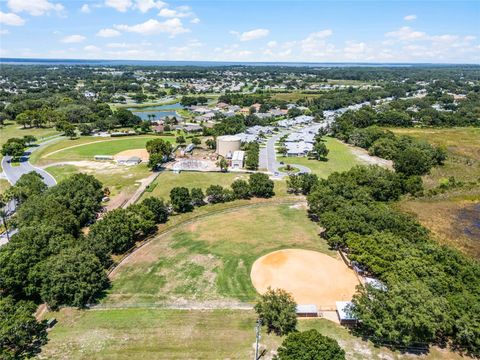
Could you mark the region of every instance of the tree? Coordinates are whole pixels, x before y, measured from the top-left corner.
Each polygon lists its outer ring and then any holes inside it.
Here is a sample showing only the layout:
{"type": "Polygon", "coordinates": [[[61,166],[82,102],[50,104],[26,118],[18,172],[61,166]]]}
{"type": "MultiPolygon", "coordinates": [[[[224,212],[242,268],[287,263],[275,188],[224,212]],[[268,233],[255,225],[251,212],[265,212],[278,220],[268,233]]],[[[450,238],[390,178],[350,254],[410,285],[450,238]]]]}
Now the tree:
{"type": "Polygon", "coordinates": [[[0,297],[0,358],[7,360],[31,358],[39,352],[41,346],[47,342],[46,322],[37,322],[34,316],[37,307],[34,302],[26,301],[21,301],[15,302],[12,296],[0,297]]]}
{"type": "Polygon", "coordinates": [[[236,179],[231,185],[232,191],[233,189],[234,197],[237,199],[249,199],[251,196],[250,191],[250,187],[247,181],[239,179],[236,179]]]}
{"type": "Polygon", "coordinates": [[[196,145],[197,146],[201,144],[201,139],[197,137],[193,137],[191,140],[192,144],[196,145]]]}
{"type": "Polygon", "coordinates": [[[254,307],[263,325],[267,327],[268,333],[274,332],[276,335],[283,336],[295,331],[297,323],[296,310],[296,304],[292,296],[284,290],[280,289],[274,289],[268,288],[267,292],[261,295],[259,302],[254,307]]]}
{"type": "Polygon", "coordinates": [[[314,144],[312,154],[315,159],[320,160],[326,160],[326,156],[328,155],[329,151],[324,142],[320,140],[317,140],[314,144]]]}
{"type": "Polygon", "coordinates": [[[185,138],[183,138],[185,137],[181,135],[177,137],[176,138],[176,142],[179,144],[185,144],[186,142],[185,138]]]}
{"type": "Polygon", "coordinates": [[[213,150],[216,149],[216,143],[214,139],[207,139],[206,141],[206,145],[207,145],[209,149],[213,150]]]}
{"type": "Polygon", "coordinates": [[[205,205],[205,201],[204,200],[205,196],[201,188],[192,188],[191,190],[191,194],[192,202],[193,206],[201,206],[205,205]]]}
{"type": "Polygon", "coordinates": [[[22,175],[15,185],[8,189],[7,191],[11,196],[13,198],[20,203],[22,203],[31,196],[38,195],[42,193],[47,189],[47,185],[43,181],[43,177],[39,174],[33,171],[26,174],[22,175]]]}
{"type": "Polygon", "coordinates": [[[40,293],[43,300],[51,307],[55,309],[61,305],[66,305],[79,307],[83,307],[88,303],[105,288],[108,283],[108,279],[102,265],[97,257],[84,249],[76,247],[64,249],[58,254],[47,258],[39,267],[38,275],[41,280],[41,289],[40,293]]]}
{"type": "Polygon", "coordinates": [[[168,215],[169,215],[167,206],[164,204],[163,200],[155,197],[149,197],[147,198],[141,202],[141,204],[146,206],[155,216],[155,221],[158,223],[165,223],[168,219],[168,215]]]}
{"type": "Polygon", "coordinates": [[[423,151],[417,148],[407,148],[396,156],[394,160],[394,167],[397,172],[405,174],[406,176],[419,175],[423,175],[428,173],[432,165],[431,158],[423,151]]]}
{"type": "Polygon", "coordinates": [[[278,350],[278,354],[275,359],[282,360],[345,360],[345,351],[339,346],[337,341],[321,334],[315,329],[311,329],[303,332],[294,332],[289,334],[284,340],[278,350]]]}
{"type": "Polygon", "coordinates": [[[221,157],[216,163],[216,167],[217,165],[221,170],[222,172],[226,172],[228,169],[228,162],[224,159],[226,158],[221,157]]]}
{"type": "Polygon", "coordinates": [[[77,136],[75,129],[75,126],[71,124],[65,124],[63,127],[63,129],[64,135],[68,137],[72,140],[77,136]]]}
{"type": "Polygon", "coordinates": [[[157,168],[159,166],[164,162],[169,159],[173,151],[173,147],[171,143],[162,139],[154,139],[146,142],[146,148],[149,154],[149,161],[148,166],[153,169],[157,168]]]}
{"type": "Polygon", "coordinates": [[[184,187],[174,187],[170,192],[170,198],[173,209],[177,212],[182,213],[189,212],[193,210],[192,200],[188,189],[184,187]]]}
{"type": "Polygon", "coordinates": [[[252,195],[256,197],[269,198],[274,195],[274,185],[273,181],[269,179],[268,175],[261,173],[250,174],[249,183],[250,191],[252,195]]]}
{"type": "Polygon", "coordinates": [[[78,127],[79,130],[81,135],[86,136],[87,136],[91,135],[93,131],[93,127],[91,125],[84,123],[80,123],[78,127]]]}
{"type": "Polygon", "coordinates": [[[225,195],[223,187],[219,185],[211,185],[206,189],[206,193],[208,200],[208,202],[214,204],[214,203],[218,203],[225,202],[225,195]]]}
{"type": "Polygon", "coordinates": [[[26,145],[30,145],[35,142],[37,141],[36,137],[32,135],[25,135],[24,137],[23,135],[23,140],[26,145]]]}
{"type": "Polygon", "coordinates": [[[26,145],[23,139],[17,138],[9,138],[5,144],[3,144],[1,154],[4,156],[12,156],[13,160],[17,160],[21,157],[22,157],[25,151],[26,145]]]}

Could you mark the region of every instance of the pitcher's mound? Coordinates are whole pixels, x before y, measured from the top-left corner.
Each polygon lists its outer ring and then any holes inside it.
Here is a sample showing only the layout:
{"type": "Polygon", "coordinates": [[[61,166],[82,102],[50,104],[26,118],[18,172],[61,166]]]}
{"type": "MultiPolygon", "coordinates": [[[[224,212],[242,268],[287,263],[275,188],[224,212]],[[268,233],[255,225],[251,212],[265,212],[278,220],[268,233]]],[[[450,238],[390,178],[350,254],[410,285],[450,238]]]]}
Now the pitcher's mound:
{"type": "Polygon", "coordinates": [[[251,274],[252,283],[259,293],[264,293],[268,287],[283,289],[292,294],[297,304],[315,304],[321,310],[335,309],[335,301],[350,301],[355,292],[355,288],[359,283],[357,278],[353,271],[345,265],[342,261],[321,253],[313,251],[296,249],[287,249],[270,253],[256,260],[252,267],[251,274]]]}
{"type": "Polygon", "coordinates": [[[133,157],[135,156],[140,158],[143,162],[147,162],[149,159],[149,154],[147,150],[145,149],[132,149],[128,150],[125,150],[118,153],[114,156],[115,160],[133,157]]]}

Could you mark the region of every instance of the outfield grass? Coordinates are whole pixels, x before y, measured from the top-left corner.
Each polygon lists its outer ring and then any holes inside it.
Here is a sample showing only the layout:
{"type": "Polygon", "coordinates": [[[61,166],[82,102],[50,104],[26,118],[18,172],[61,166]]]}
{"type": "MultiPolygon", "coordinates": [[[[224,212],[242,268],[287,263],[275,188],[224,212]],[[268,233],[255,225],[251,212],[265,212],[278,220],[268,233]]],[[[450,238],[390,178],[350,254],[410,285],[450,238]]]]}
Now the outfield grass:
{"type": "Polygon", "coordinates": [[[4,193],[11,185],[10,184],[6,179],[0,179],[0,195],[4,193]]]}
{"type": "Polygon", "coordinates": [[[333,256],[337,256],[318,235],[320,228],[308,218],[304,208],[294,207],[290,204],[276,205],[267,203],[218,213],[179,227],[173,231],[158,237],[140,249],[118,268],[113,276],[112,287],[102,302],[107,305],[140,304],[176,304],[185,301],[203,302],[234,301],[254,301],[258,295],[250,282],[250,270],[253,263],[257,258],[269,252],[284,248],[298,248],[316,250],[333,256]]]}
{"type": "Polygon", "coordinates": [[[309,167],[315,175],[316,173],[320,178],[325,178],[334,172],[340,172],[349,170],[352,167],[361,163],[351,151],[348,146],[334,138],[326,137],[326,145],[329,150],[328,159],[327,161],[320,161],[313,159],[309,159],[305,157],[277,157],[277,161],[292,165],[297,164],[309,167]]]}
{"type": "Polygon", "coordinates": [[[93,160],[95,155],[114,155],[122,151],[131,149],[144,148],[147,141],[153,139],[160,138],[175,143],[175,136],[136,136],[134,137],[111,138],[87,137],[82,137],[73,140],[65,139],[60,140],[33,153],[30,162],[37,164],[44,165],[57,162],[66,161],[93,160]]]}
{"type": "MultiPolygon", "coordinates": [[[[100,311],[92,310],[76,310],[68,308],[54,313],[47,313],[47,318],[55,317],[59,322],[49,333],[49,341],[38,358],[43,359],[70,359],[74,360],[141,359],[145,360],[158,359],[253,359],[255,335],[254,328],[256,317],[254,311],[230,310],[209,310],[121,309],[100,311]]],[[[371,343],[352,336],[348,331],[333,322],[322,319],[299,320],[298,329],[302,331],[314,328],[324,335],[336,338],[346,352],[347,360],[393,359],[452,360],[461,360],[461,356],[434,348],[428,355],[419,357],[395,353],[384,348],[376,348],[371,343]]],[[[267,359],[281,343],[283,339],[272,334],[268,335],[263,330],[260,343],[267,351],[267,359]]]]}

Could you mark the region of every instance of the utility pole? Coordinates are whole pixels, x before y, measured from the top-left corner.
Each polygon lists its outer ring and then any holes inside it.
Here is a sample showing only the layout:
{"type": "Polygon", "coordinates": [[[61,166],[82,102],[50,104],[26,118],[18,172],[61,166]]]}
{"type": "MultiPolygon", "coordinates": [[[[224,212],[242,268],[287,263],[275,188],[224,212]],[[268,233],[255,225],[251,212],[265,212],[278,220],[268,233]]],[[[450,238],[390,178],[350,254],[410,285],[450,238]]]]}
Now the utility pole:
{"type": "Polygon", "coordinates": [[[258,360],[259,356],[259,341],[261,337],[260,335],[261,325],[261,321],[259,318],[257,321],[255,331],[256,329],[256,339],[255,352],[255,356],[254,360],[258,360]]]}

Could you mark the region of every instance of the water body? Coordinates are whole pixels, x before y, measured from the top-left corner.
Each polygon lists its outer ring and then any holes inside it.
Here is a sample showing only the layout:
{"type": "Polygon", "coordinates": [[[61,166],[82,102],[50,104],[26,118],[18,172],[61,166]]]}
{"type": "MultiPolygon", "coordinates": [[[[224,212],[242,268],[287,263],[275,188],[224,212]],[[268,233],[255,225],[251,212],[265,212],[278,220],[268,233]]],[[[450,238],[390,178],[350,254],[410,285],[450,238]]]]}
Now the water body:
{"type": "Polygon", "coordinates": [[[155,115],[154,120],[158,120],[163,119],[166,117],[175,117],[179,120],[181,117],[176,110],[185,108],[179,103],[174,103],[176,104],[172,104],[153,106],[138,108],[128,108],[133,114],[139,116],[143,120],[150,120],[149,115],[155,115]]]}
{"type": "MultiPolygon", "coordinates": [[[[210,67],[240,65],[249,66],[280,66],[303,67],[396,67],[434,67],[457,66],[462,64],[405,63],[346,63],[326,62],[322,63],[304,62],[236,62],[214,61],[173,61],[151,60],[99,60],[77,59],[50,59],[28,58],[0,58],[0,63],[5,64],[28,65],[51,65],[71,66],[75,65],[96,66],[175,66],[210,67]]],[[[477,65],[469,65],[472,66],[479,66],[477,65]]]]}

